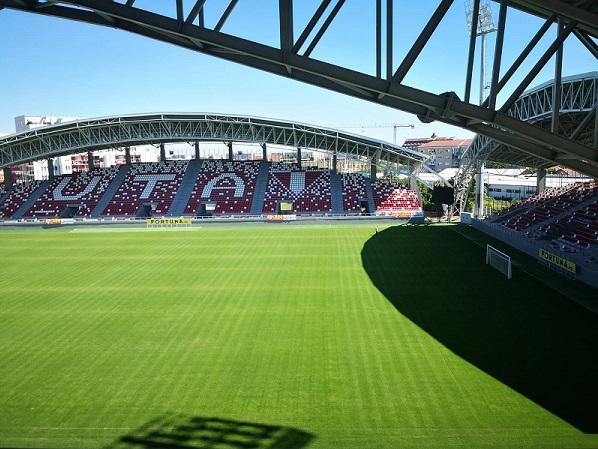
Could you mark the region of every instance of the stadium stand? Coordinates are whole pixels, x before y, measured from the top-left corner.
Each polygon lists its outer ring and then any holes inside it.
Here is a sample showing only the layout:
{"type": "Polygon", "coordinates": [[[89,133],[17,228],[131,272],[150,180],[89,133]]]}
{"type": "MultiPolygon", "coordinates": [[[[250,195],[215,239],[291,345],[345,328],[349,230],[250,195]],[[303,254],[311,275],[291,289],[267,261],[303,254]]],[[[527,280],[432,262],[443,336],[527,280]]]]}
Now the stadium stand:
{"type": "Polygon", "coordinates": [[[293,201],[293,211],[299,213],[306,213],[321,214],[331,212],[332,203],[330,171],[316,168],[301,169],[296,163],[272,163],[270,167],[263,208],[263,212],[272,213],[277,212],[279,200],[293,201]]]}
{"type": "Polygon", "coordinates": [[[364,178],[361,174],[350,173],[348,174],[342,174],[342,186],[343,208],[345,212],[361,212],[360,204],[360,200],[367,199],[366,186],[364,178]]]}
{"type": "Polygon", "coordinates": [[[376,212],[382,214],[403,211],[420,211],[421,207],[418,196],[416,191],[403,188],[393,183],[382,181],[377,181],[372,184],[373,196],[376,208],[376,212]]]}
{"type": "Polygon", "coordinates": [[[165,162],[132,164],[123,182],[102,214],[106,216],[136,216],[141,206],[145,204],[153,204],[153,214],[166,215],[175,196],[188,165],[188,161],[163,161],[165,162]]]}
{"type": "Polygon", "coordinates": [[[508,228],[518,231],[523,231],[550,220],[575,207],[584,202],[594,194],[594,188],[586,184],[577,183],[561,187],[550,189],[530,197],[521,203],[514,206],[489,219],[494,222],[501,222],[508,228]]]}
{"type": "Polygon", "coordinates": [[[189,160],[188,168],[185,173],[169,210],[169,215],[177,217],[182,216],[198,177],[203,163],[200,159],[189,160]]]}
{"type": "Polygon", "coordinates": [[[558,188],[554,188],[533,196],[501,213],[490,216],[488,220],[527,237],[542,240],[550,240],[553,245],[561,247],[568,246],[574,249],[598,248],[598,180],[585,183],[577,183],[558,188]]]}
{"type": "Polygon", "coordinates": [[[17,184],[13,187],[5,198],[3,204],[0,204],[0,218],[8,219],[12,217],[15,212],[23,205],[34,191],[41,185],[42,181],[32,181],[27,183],[17,184]]]}
{"type": "Polygon", "coordinates": [[[215,214],[250,214],[258,175],[260,167],[260,161],[249,161],[245,162],[216,160],[204,160],[201,169],[184,211],[185,215],[196,214],[202,201],[216,202],[215,214]]]}
{"type": "Polygon", "coordinates": [[[53,180],[46,191],[37,199],[33,205],[22,217],[27,218],[37,218],[60,217],[70,205],[79,205],[72,216],[81,217],[89,217],[92,211],[102,197],[118,170],[117,166],[110,168],[78,173],[71,175],[60,176],[53,180]]]}

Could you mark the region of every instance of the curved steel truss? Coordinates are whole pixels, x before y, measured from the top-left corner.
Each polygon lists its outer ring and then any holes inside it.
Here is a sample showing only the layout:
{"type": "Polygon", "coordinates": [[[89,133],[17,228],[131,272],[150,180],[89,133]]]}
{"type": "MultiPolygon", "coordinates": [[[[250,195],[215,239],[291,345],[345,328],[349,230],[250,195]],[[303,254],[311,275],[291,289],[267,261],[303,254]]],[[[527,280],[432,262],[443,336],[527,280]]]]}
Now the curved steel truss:
{"type": "MultiPolygon", "coordinates": [[[[521,120],[533,123],[544,128],[558,127],[560,133],[568,136],[572,139],[596,148],[598,144],[598,117],[596,113],[598,102],[598,71],[562,78],[560,97],[557,120],[554,107],[554,81],[544,83],[524,93],[509,110],[508,114],[521,120]]],[[[463,155],[460,168],[455,178],[455,187],[456,203],[463,212],[477,164],[489,162],[527,167],[546,168],[559,164],[575,168],[592,176],[598,177],[598,168],[581,164],[576,160],[563,161],[559,160],[552,161],[536,157],[527,153],[518,151],[484,135],[477,135],[463,155]]]]}
{"type": "Polygon", "coordinates": [[[262,118],[226,115],[169,113],[119,116],[82,120],[40,128],[0,138],[0,166],[9,166],[36,160],[103,149],[116,148],[138,144],[177,142],[212,141],[256,143],[310,149],[345,155],[355,159],[383,160],[400,164],[413,165],[426,159],[427,155],[388,143],[335,130],[302,124],[262,118]]]}
{"type": "Polygon", "coordinates": [[[133,0],[0,0],[0,7],[70,19],[121,29],[301,81],[416,114],[425,122],[438,120],[488,136],[500,143],[546,161],[568,166],[590,174],[598,165],[598,153],[594,148],[560,133],[525,122],[507,112],[551,58],[559,53],[565,40],[573,35],[598,59],[598,47],[594,39],[598,34],[598,4],[593,0],[500,0],[500,11],[489,98],[480,106],[471,103],[470,98],[480,0],[473,0],[473,20],[469,48],[462,49],[469,57],[462,84],[443,94],[436,94],[404,84],[405,78],[455,0],[439,0],[438,6],[429,18],[402,61],[393,61],[393,18],[398,11],[393,11],[393,0],[363,2],[363,8],[375,8],[375,50],[371,56],[372,68],[370,72],[360,72],[312,58],[312,53],[343,7],[345,0],[321,0],[309,21],[297,37],[294,33],[293,0],[278,0],[277,23],[266,24],[280,30],[278,43],[274,46],[226,34],[222,30],[239,0],[230,0],[228,6],[214,26],[208,28],[204,19],[204,4],[211,0],[177,0],[167,3],[173,7],[170,13],[157,13],[143,8],[149,3],[133,0]],[[514,8],[541,17],[546,21],[507,70],[501,70],[501,59],[508,11],[514,8]],[[505,87],[522,66],[554,23],[558,23],[558,34],[511,92],[506,92],[505,87]],[[509,96],[503,105],[497,105],[498,94],[509,96]]]}

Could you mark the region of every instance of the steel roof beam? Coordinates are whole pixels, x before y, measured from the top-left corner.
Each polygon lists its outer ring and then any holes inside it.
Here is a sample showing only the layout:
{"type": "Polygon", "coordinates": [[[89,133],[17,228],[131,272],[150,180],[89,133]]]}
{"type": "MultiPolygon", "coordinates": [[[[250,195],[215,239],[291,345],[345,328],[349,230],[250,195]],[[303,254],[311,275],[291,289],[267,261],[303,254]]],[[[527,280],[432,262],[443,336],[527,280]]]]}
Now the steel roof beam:
{"type": "Polygon", "coordinates": [[[196,17],[203,11],[203,7],[206,0],[197,0],[190,12],[185,21],[186,24],[192,24],[196,17]]]}
{"type": "Polygon", "coordinates": [[[565,40],[570,35],[576,24],[569,24],[566,28],[559,32],[557,37],[540,58],[524,78],[513,92],[507,101],[503,105],[499,111],[504,112],[510,108],[516,100],[520,97],[531,82],[535,78],[558,49],[561,47],[565,40]]]}
{"type": "Polygon", "coordinates": [[[492,74],[490,92],[488,103],[488,107],[494,111],[496,104],[496,98],[498,90],[498,83],[500,74],[504,37],[507,13],[507,0],[501,0],[497,35],[496,40],[492,74]]]}
{"type": "Polygon", "coordinates": [[[281,53],[286,54],[292,50],[294,38],[293,35],[293,5],[292,0],[279,0],[279,11],[280,45],[281,53]]]}
{"type": "Polygon", "coordinates": [[[477,31],[479,16],[480,0],[474,0],[472,14],[472,19],[470,33],[470,37],[467,68],[466,75],[466,81],[464,95],[464,101],[469,103],[470,99],[472,79],[473,75],[473,68],[475,57],[475,52],[477,36],[477,31]]]}
{"type": "Polygon", "coordinates": [[[382,75],[382,0],[376,0],[375,25],[375,38],[376,46],[375,50],[376,56],[376,77],[381,79],[382,75]]]}
{"type": "Polygon", "coordinates": [[[214,29],[214,31],[220,31],[226,22],[226,21],[230,15],[237,4],[239,0],[231,0],[228,5],[214,29]]]}
{"type": "MultiPolygon", "coordinates": [[[[538,13],[544,16],[555,14],[565,19],[568,23],[575,22],[580,24],[594,36],[598,36],[598,15],[582,7],[574,6],[559,0],[510,0],[511,5],[528,12],[538,13]]],[[[592,5],[591,1],[586,4],[592,5]]]]}
{"type": "Polygon", "coordinates": [[[301,48],[319,20],[320,20],[323,14],[331,2],[333,0],[323,0],[320,4],[316,11],[297,40],[292,49],[293,53],[298,53],[301,48]]]}
{"type": "Polygon", "coordinates": [[[597,60],[598,58],[598,45],[586,34],[578,30],[574,30],[573,32],[578,39],[592,54],[597,60]]]}
{"type": "Polygon", "coordinates": [[[183,0],[176,0],[176,4],[177,20],[179,21],[183,21],[183,13],[184,15],[183,8],[183,0]]]}
{"type": "Polygon", "coordinates": [[[391,79],[393,72],[393,42],[394,38],[393,27],[393,0],[386,0],[386,77],[389,81],[391,79]]]}
{"type": "MultiPolygon", "coordinates": [[[[496,93],[498,94],[504,87],[536,46],[556,19],[556,16],[552,16],[546,20],[540,29],[535,34],[527,45],[522,51],[498,83],[496,93]]],[[[483,102],[482,106],[487,107],[489,100],[488,98],[483,102]]]]}
{"type": "Polygon", "coordinates": [[[316,35],[302,56],[309,57],[325,33],[340,10],[344,4],[346,0],[338,0],[337,4],[334,7],[318,31],[316,35]]]}
{"type": "Polygon", "coordinates": [[[0,166],[8,166],[45,158],[134,144],[154,144],[166,142],[181,142],[193,140],[214,141],[237,141],[302,146],[321,151],[335,151],[340,146],[352,154],[360,157],[366,154],[383,151],[387,158],[399,158],[403,162],[409,160],[421,161],[428,157],[424,154],[383,142],[334,130],[303,124],[251,117],[201,114],[143,114],[145,115],[111,117],[82,120],[45,127],[0,138],[0,166]]]}
{"type": "MultiPolygon", "coordinates": [[[[107,0],[65,0],[61,2],[85,7],[89,10],[52,5],[38,10],[39,2],[27,1],[27,7],[19,6],[15,0],[0,0],[0,4],[22,10],[66,17],[119,28],[199,51],[270,72],[302,81],[413,113],[428,120],[438,120],[474,131],[492,128],[503,134],[503,139],[508,140],[515,134],[524,139],[547,150],[555,150],[590,160],[596,160],[596,153],[592,149],[511,117],[505,114],[460,101],[455,95],[437,95],[397,83],[389,82],[364,73],[290,53],[292,46],[292,30],[288,20],[280,22],[286,33],[281,33],[281,44],[286,45],[286,51],[193,25],[181,23],[175,19],[107,0]],[[99,18],[91,11],[109,15],[115,23],[99,18]]],[[[392,13],[387,19],[387,39],[392,45],[392,13]]],[[[392,67],[392,51],[387,54],[387,69],[392,67]]],[[[291,0],[280,0],[280,4],[292,7],[291,0]]],[[[387,0],[387,9],[392,11],[392,0],[387,0]]],[[[280,16],[292,18],[292,12],[280,16]]]]}
{"type": "Polygon", "coordinates": [[[597,104],[592,111],[589,112],[579,124],[571,134],[570,138],[573,139],[577,139],[582,132],[587,128],[591,121],[593,117],[597,114],[598,108],[598,104],[597,104]]]}
{"type": "Polygon", "coordinates": [[[427,23],[395,73],[392,78],[393,82],[401,83],[427,43],[453,3],[453,0],[442,0],[430,19],[427,23]]]}
{"type": "MultiPolygon", "coordinates": [[[[552,109],[551,132],[559,134],[559,123],[561,107],[562,89],[562,74],[563,52],[563,45],[561,44],[556,51],[555,62],[555,75],[553,85],[552,105],[552,109]]],[[[559,35],[564,32],[562,21],[558,21],[557,31],[559,35]]]]}

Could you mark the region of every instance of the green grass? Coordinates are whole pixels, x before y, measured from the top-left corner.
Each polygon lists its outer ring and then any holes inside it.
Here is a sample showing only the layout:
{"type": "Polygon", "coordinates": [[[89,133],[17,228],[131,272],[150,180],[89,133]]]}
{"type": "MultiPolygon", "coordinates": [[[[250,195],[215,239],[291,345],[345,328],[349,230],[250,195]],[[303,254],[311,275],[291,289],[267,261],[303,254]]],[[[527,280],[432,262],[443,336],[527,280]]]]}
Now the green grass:
{"type": "Polygon", "coordinates": [[[104,448],[164,414],[217,418],[290,427],[312,435],[311,448],[597,448],[598,438],[587,404],[596,405],[596,352],[598,348],[597,317],[518,269],[510,282],[483,264],[483,250],[447,226],[387,228],[375,236],[373,225],[331,226],[270,226],[204,227],[179,230],[57,229],[53,230],[0,231],[0,447],[104,448]]]}

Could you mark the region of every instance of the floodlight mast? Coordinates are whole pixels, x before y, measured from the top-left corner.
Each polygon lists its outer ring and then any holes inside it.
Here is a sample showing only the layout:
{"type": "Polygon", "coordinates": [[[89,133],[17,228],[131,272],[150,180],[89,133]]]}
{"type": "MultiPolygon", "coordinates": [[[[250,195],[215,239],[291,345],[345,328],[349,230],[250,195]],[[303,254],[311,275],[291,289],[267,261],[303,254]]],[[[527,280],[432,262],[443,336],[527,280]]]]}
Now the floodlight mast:
{"type": "MultiPolygon", "coordinates": [[[[487,35],[498,30],[493,21],[492,12],[488,0],[480,0],[478,18],[478,22],[476,32],[476,37],[480,37],[480,74],[479,97],[479,102],[480,106],[484,102],[485,92],[490,87],[486,82],[486,69],[487,65],[486,44],[487,35]]],[[[472,28],[473,12],[473,0],[465,0],[466,23],[469,32],[472,28]]]]}

